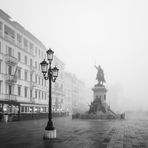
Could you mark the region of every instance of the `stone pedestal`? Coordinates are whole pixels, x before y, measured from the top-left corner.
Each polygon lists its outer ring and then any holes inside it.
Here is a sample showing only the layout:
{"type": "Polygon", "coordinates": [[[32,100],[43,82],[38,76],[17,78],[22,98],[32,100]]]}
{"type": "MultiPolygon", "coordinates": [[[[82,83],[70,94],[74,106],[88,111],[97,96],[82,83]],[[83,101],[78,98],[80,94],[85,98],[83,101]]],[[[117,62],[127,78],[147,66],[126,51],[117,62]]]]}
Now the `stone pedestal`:
{"type": "Polygon", "coordinates": [[[56,138],[56,130],[55,129],[53,130],[45,130],[43,139],[47,139],[47,140],[56,138]]]}
{"type": "Polygon", "coordinates": [[[114,112],[113,113],[109,106],[106,102],[106,96],[107,90],[104,85],[98,84],[97,83],[94,87],[93,89],[92,87],[93,93],[93,98],[94,96],[93,100],[92,104],[91,102],[89,113],[92,113],[98,115],[104,115],[105,118],[108,118],[108,115],[111,115],[115,117],[116,116],[114,112]]]}
{"type": "Polygon", "coordinates": [[[104,85],[100,85],[98,84],[93,87],[95,88],[92,88],[93,92],[93,100],[97,99],[97,98],[101,100],[102,105],[106,108],[107,107],[106,100],[106,96],[107,90],[104,85]]]}
{"type": "Polygon", "coordinates": [[[90,105],[89,107],[90,107],[88,111],[89,112],[87,112],[83,114],[79,114],[73,115],[73,120],[74,118],[87,119],[117,119],[117,115],[111,110],[109,105],[106,102],[106,96],[107,90],[104,85],[100,84],[98,84],[93,87],[95,88],[92,88],[93,92],[93,100],[90,105]]]}

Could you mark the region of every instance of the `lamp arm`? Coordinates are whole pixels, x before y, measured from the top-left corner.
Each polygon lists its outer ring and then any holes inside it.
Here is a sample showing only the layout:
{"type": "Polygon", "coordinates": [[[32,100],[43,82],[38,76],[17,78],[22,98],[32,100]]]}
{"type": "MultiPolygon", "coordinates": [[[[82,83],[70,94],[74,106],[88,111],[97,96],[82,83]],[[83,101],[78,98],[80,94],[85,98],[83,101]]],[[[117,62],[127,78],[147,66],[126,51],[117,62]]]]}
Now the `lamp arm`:
{"type": "Polygon", "coordinates": [[[49,79],[47,74],[47,77],[46,74],[43,74],[44,79],[47,80],[49,79]]]}
{"type": "Polygon", "coordinates": [[[48,76],[44,76],[44,79],[47,80],[50,78],[48,76]]]}

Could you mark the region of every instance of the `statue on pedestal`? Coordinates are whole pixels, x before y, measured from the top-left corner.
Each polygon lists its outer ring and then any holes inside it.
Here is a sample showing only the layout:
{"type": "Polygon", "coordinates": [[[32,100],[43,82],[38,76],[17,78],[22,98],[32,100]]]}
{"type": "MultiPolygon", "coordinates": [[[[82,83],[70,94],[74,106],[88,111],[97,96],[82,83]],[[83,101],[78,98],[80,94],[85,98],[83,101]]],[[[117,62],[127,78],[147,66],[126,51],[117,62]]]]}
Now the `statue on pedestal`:
{"type": "Polygon", "coordinates": [[[106,82],[104,77],[104,73],[103,70],[100,65],[98,66],[95,65],[96,70],[97,68],[97,73],[96,80],[98,80],[98,85],[103,85],[104,82],[106,82]]]}
{"type": "MultiPolygon", "coordinates": [[[[111,106],[106,103],[106,96],[107,90],[103,84],[104,83],[106,82],[104,77],[104,73],[103,70],[100,65],[98,66],[95,65],[95,67],[97,70],[96,80],[99,82],[92,88],[93,92],[93,100],[90,104],[89,106],[89,110],[86,113],[82,114],[75,114],[75,115],[71,117],[73,118],[90,119],[116,119],[118,118],[117,114],[112,111],[110,107],[111,106]]],[[[123,114],[121,118],[124,118],[124,116],[123,114]]]]}

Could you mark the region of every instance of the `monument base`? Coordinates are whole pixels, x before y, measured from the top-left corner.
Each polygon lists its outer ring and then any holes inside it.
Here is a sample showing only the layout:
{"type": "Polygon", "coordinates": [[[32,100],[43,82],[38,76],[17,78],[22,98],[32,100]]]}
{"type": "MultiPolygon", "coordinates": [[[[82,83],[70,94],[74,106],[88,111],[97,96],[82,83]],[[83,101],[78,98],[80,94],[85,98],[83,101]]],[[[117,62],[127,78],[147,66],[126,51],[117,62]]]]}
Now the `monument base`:
{"type": "Polygon", "coordinates": [[[78,119],[76,118],[83,119],[116,119],[118,118],[117,114],[113,112],[110,108],[110,107],[106,102],[106,94],[107,90],[104,85],[98,84],[97,83],[93,89],[92,89],[94,93],[94,98],[90,105],[88,106],[90,107],[88,111],[89,112],[87,112],[83,114],[79,114],[73,115],[73,119],[78,119]]]}
{"type": "Polygon", "coordinates": [[[117,116],[112,115],[108,115],[102,114],[103,115],[99,114],[101,115],[95,114],[89,114],[86,113],[77,115],[76,114],[74,115],[72,115],[72,119],[94,119],[107,120],[115,119],[119,119],[120,118],[116,115],[117,116]]]}
{"type": "Polygon", "coordinates": [[[55,129],[53,130],[45,130],[43,138],[44,140],[55,139],[56,137],[56,130],[55,129]]]}

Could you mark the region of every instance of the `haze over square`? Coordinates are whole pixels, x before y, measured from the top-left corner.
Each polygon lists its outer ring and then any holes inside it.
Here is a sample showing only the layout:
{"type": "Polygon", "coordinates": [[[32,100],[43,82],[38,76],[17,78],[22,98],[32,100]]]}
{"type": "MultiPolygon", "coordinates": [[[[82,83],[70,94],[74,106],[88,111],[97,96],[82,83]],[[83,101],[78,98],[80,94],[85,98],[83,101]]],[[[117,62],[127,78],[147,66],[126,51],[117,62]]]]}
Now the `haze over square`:
{"type": "Polygon", "coordinates": [[[92,88],[95,82],[96,71],[94,65],[100,65],[104,70],[106,81],[106,87],[109,89],[107,98],[116,109],[120,108],[121,110],[130,109],[147,109],[148,103],[148,96],[147,92],[148,84],[148,71],[147,66],[148,60],[147,56],[148,52],[147,50],[148,46],[148,23],[147,19],[148,9],[148,3],[146,0],[142,1],[134,0],[116,1],[118,0],[106,1],[88,0],[76,1],[66,0],[62,1],[58,0],[54,1],[50,0],[38,1],[33,0],[31,1],[26,0],[24,1],[15,0],[11,1],[7,0],[0,0],[1,8],[15,20],[21,24],[31,32],[45,44],[48,48],[50,47],[54,49],[57,55],[66,65],[66,69],[71,72],[76,74],[79,78],[83,80],[92,88]]]}

